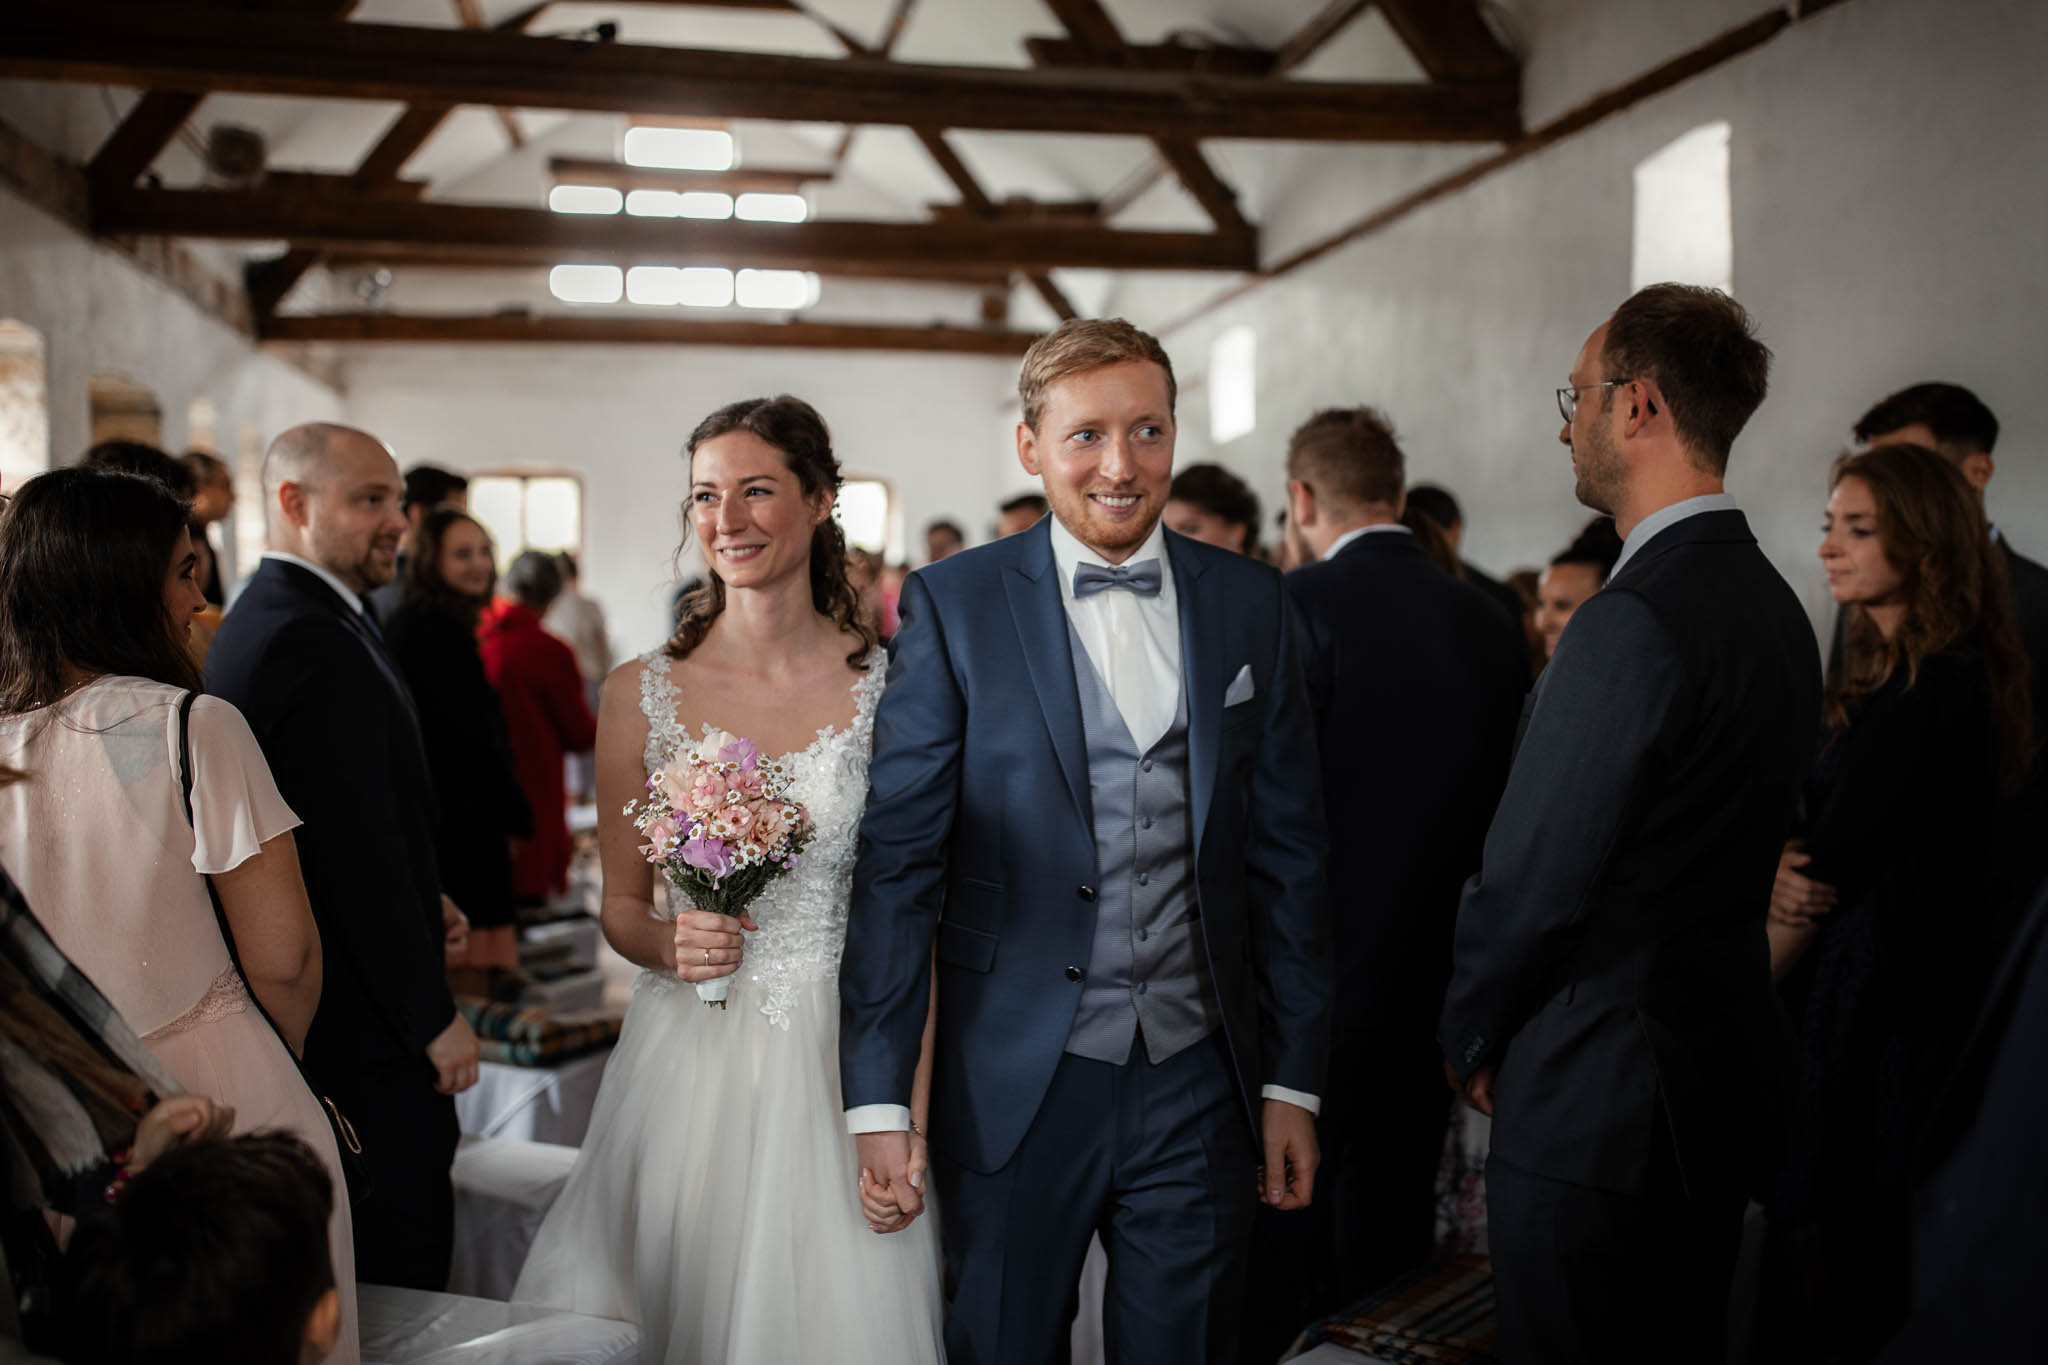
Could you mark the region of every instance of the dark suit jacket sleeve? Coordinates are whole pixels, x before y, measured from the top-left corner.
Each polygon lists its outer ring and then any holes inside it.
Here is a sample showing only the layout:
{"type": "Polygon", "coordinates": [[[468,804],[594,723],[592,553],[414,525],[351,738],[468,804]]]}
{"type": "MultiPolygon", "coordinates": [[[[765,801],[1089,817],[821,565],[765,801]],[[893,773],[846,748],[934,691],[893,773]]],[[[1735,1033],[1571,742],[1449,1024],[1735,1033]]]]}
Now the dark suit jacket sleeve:
{"type": "Polygon", "coordinates": [[[1546,670],[1500,805],[1487,835],[1481,872],[1466,886],[1455,929],[1453,977],[1442,1016],[1438,1040],[1461,1079],[1496,1058],[1545,995],[1557,990],[1559,969],[1575,944],[1591,891],[1629,818],[1638,784],[1656,762],[1662,736],[1677,722],[1686,683],[1676,643],[1644,598],[1612,587],[1582,605],[1546,670]]]}
{"type": "Polygon", "coordinates": [[[904,584],[888,682],[875,719],[869,798],[862,825],[840,976],[842,1089],[845,1107],[909,1103],[929,1001],[931,946],[943,901],[946,854],[957,798],[967,708],[950,663],[942,623],[920,575],[912,574],[904,584]]]}
{"type": "Polygon", "coordinates": [[[247,711],[282,793],[303,822],[296,839],[332,976],[340,956],[390,1027],[407,1043],[421,1052],[455,1018],[455,1004],[445,980],[439,905],[425,906],[412,876],[406,834],[399,823],[427,806],[388,790],[389,764],[380,760],[396,739],[383,725],[373,731],[331,723],[331,716],[377,716],[379,708],[364,706],[363,695],[386,696],[389,686],[360,646],[339,625],[313,620],[289,624],[270,640],[247,711]]]}
{"type": "Polygon", "coordinates": [[[1326,842],[1315,728],[1308,705],[1296,643],[1294,614],[1277,583],[1274,604],[1281,622],[1262,735],[1251,777],[1249,835],[1245,852],[1251,948],[1262,1021],[1263,1083],[1315,1095],[1322,1093],[1328,1054],[1332,975],[1323,876],[1326,842]]]}

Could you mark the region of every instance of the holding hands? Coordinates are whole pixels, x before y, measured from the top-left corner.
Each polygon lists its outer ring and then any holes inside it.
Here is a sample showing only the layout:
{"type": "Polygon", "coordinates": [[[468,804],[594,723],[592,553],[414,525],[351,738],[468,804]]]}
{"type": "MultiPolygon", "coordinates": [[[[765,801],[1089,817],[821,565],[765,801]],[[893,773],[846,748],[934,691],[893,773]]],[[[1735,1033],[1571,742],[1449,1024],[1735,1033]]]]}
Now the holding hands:
{"type": "Polygon", "coordinates": [[[1806,928],[1835,908],[1838,894],[1833,886],[1813,879],[1799,870],[1811,864],[1812,859],[1796,841],[1788,844],[1781,856],[1772,891],[1769,914],[1771,919],[1787,927],[1806,928]]]}
{"type": "Polygon", "coordinates": [[[882,1235],[907,1228],[924,1210],[923,1194],[928,1164],[928,1148],[922,1133],[897,1130],[856,1135],[861,1167],[858,1184],[861,1207],[870,1229],[882,1235]]]}

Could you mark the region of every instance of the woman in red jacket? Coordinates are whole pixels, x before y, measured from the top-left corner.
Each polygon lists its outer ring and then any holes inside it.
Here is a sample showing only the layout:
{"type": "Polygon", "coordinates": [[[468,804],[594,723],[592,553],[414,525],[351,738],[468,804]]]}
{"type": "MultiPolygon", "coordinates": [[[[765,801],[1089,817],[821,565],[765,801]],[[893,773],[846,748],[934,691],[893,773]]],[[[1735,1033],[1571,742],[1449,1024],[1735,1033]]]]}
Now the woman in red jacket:
{"type": "Polygon", "coordinates": [[[505,574],[505,587],[512,597],[494,602],[479,627],[479,645],[486,670],[503,706],[518,779],[533,813],[533,838],[518,848],[513,861],[513,892],[519,903],[540,903],[565,892],[572,847],[566,823],[565,755],[593,748],[596,722],[587,703],[574,652],[568,644],[543,630],[541,618],[562,588],[561,572],[553,556],[528,550],[517,557],[505,574]]]}

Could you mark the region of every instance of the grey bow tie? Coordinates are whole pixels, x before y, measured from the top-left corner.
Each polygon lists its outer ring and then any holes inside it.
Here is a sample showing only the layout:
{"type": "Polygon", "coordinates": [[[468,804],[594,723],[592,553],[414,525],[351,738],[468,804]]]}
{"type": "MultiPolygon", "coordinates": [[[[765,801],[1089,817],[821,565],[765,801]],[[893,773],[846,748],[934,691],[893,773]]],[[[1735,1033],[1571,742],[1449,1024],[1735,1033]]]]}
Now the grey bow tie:
{"type": "Polygon", "coordinates": [[[1162,587],[1162,570],[1157,558],[1126,566],[1106,566],[1082,563],[1076,566],[1072,590],[1076,599],[1084,599],[1109,588],[1124,588],[1143,597],[1158,597],[1162,587]]]}

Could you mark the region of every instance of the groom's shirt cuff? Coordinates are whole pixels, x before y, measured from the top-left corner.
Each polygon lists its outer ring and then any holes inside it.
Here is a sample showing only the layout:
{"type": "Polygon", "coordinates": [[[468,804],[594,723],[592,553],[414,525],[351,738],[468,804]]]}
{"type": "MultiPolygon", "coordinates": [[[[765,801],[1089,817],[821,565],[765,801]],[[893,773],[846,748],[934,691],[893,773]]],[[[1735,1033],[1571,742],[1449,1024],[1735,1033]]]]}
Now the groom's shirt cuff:
{"type": "Polygon", "coordinates": [[[849,1135],[876,1132],[909,1131],[911,1116],[908,1106],[890,1104],[868,1104],[846,1110],[846,1128],[849,1135]]]}
{"type": "MultiPolygon", "coordinates": [[[[1313,1115],[1319,1114],[1320,1100],[1319,1096],[1288,1089],[1280,1086],[1268,1084],[1262,1088],[1262,1098],[1280,1100],[1304,1109],[1313,1115]]],[[[870,1106],[870,1108],[882,1108],[886,1106],[870,1106]]],[[[857,1128],[849,1131],[862,1131],[857,1128]]]]}

